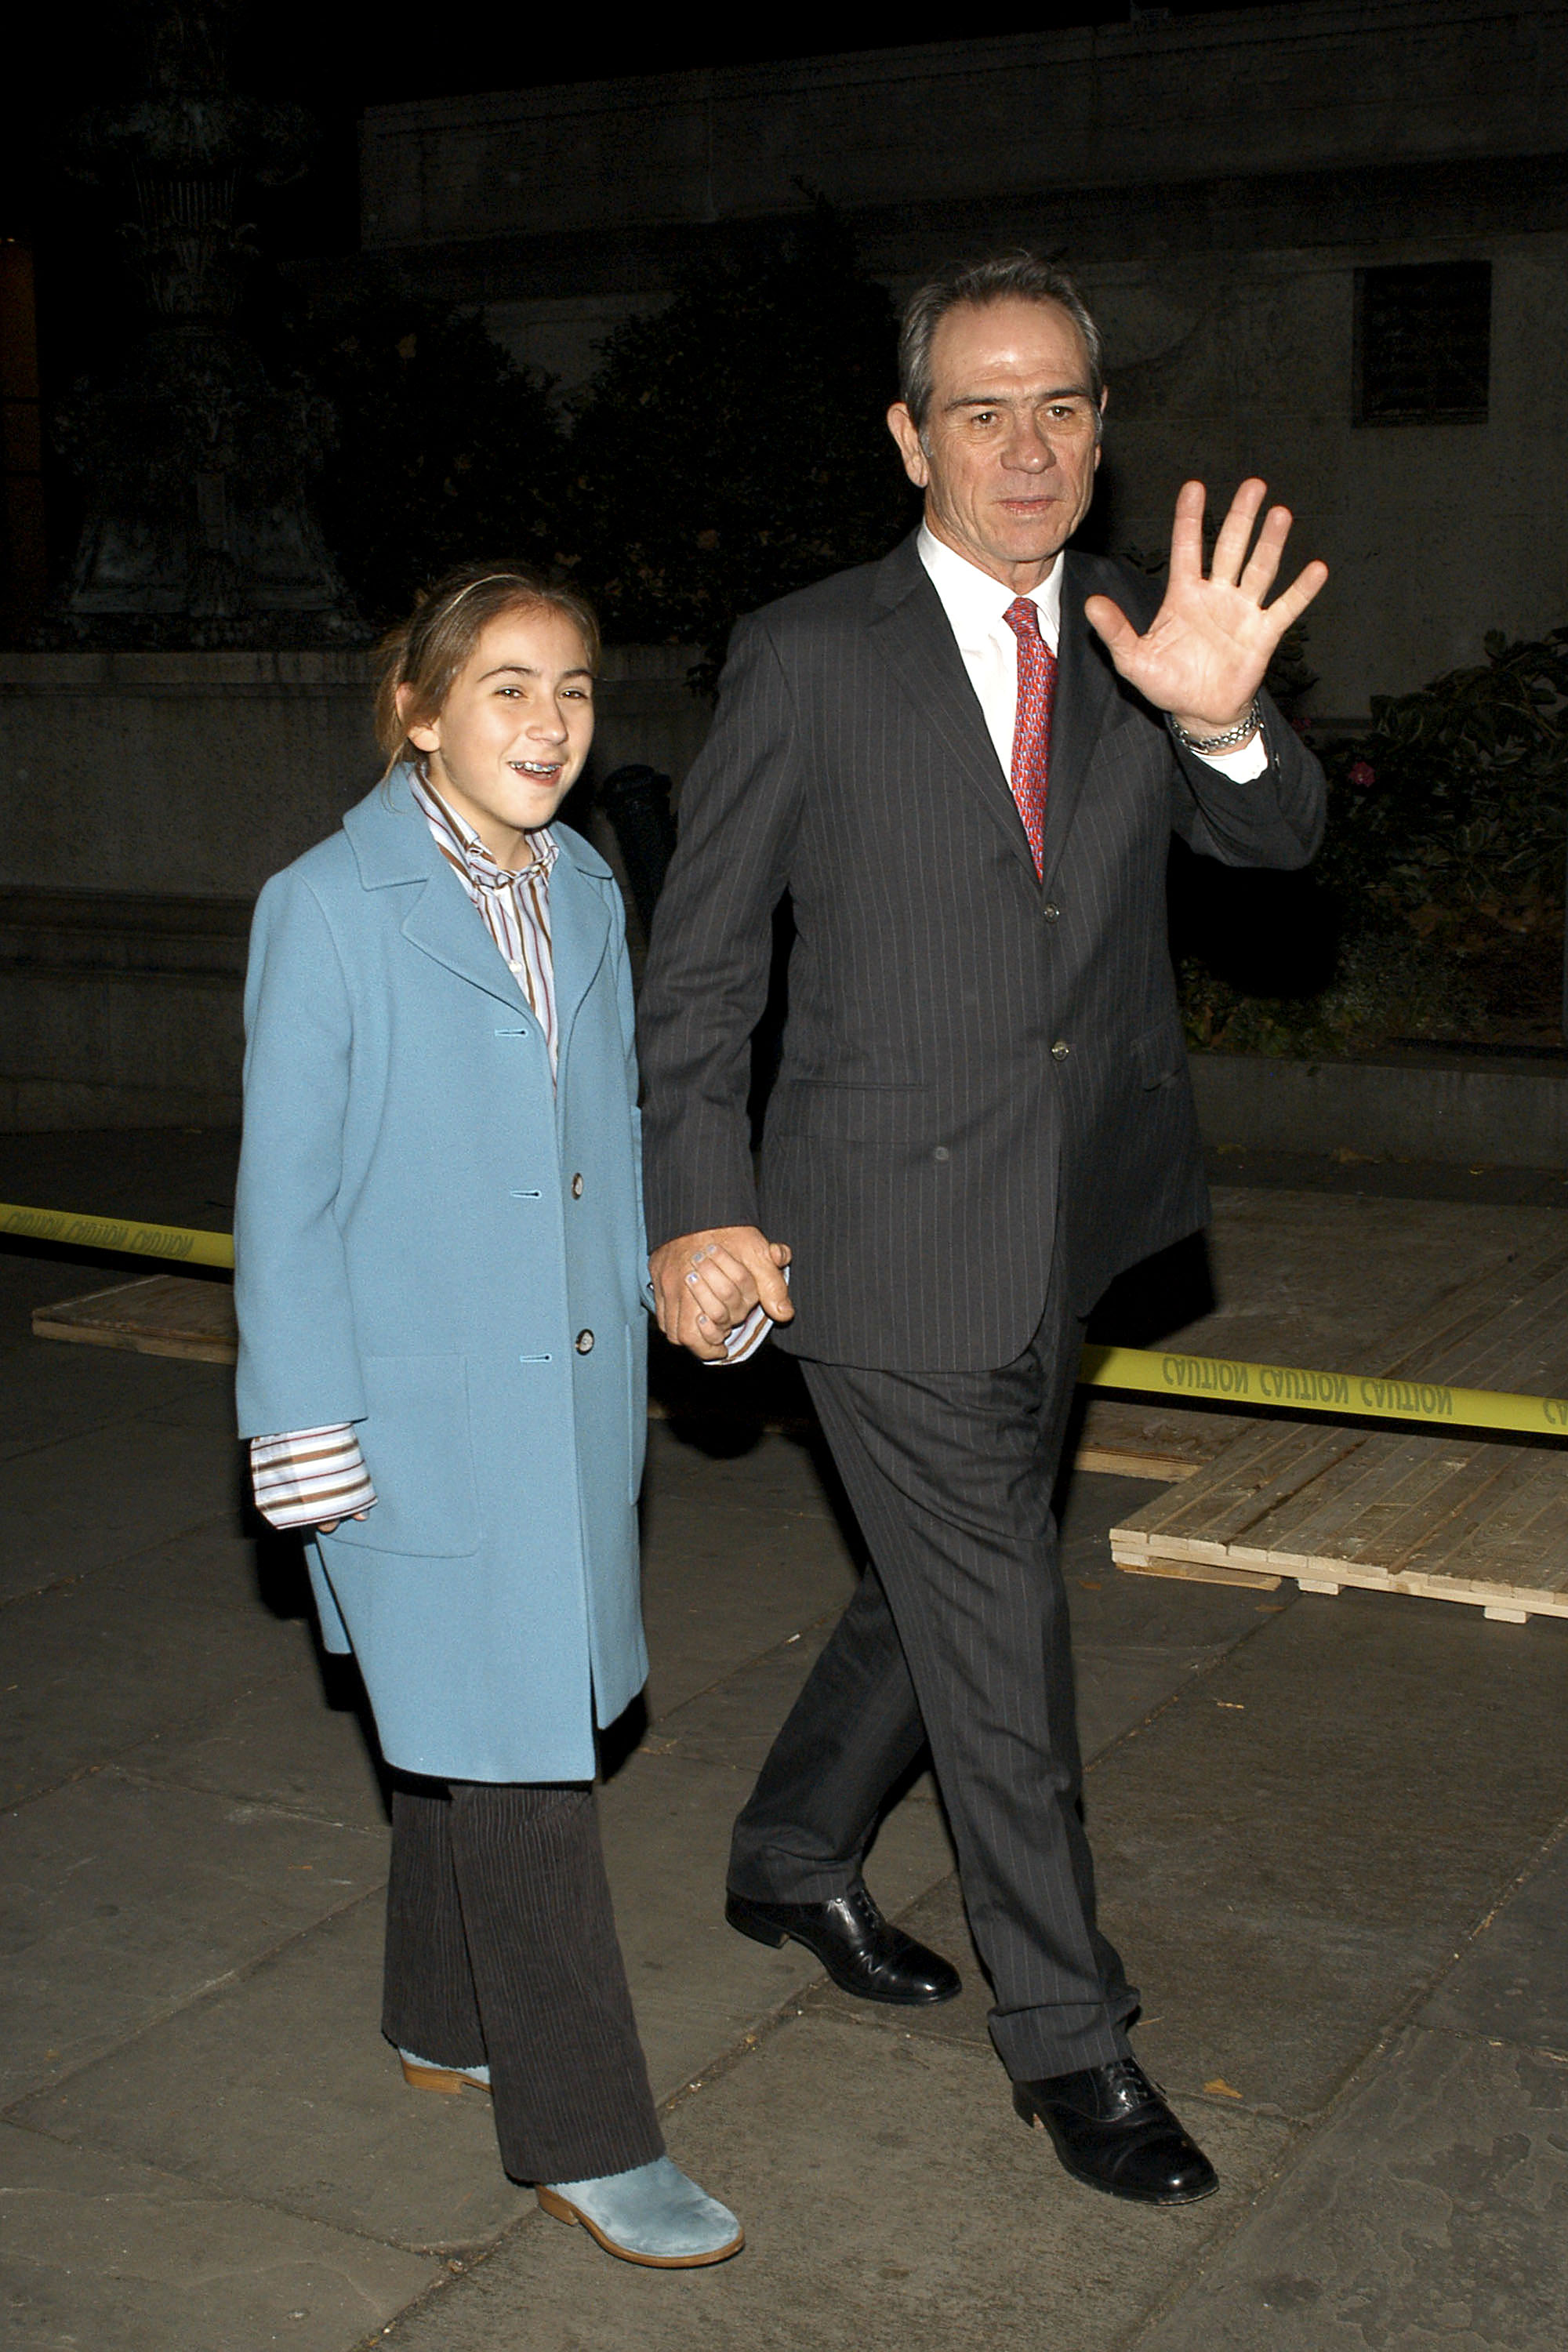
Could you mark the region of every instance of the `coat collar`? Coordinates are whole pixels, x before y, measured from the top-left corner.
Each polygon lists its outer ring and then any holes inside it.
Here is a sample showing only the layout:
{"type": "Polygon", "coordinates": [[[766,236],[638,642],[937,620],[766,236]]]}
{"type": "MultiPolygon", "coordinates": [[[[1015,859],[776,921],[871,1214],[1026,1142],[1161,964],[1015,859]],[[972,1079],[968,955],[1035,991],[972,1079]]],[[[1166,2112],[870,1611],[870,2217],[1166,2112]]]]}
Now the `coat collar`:
{"type": "MultiPolygon", "coordinates": [[[[910,535],[878,567],[873,585],[872,639],[910,698],[946,748],[962,780],[973,791],[1034,886],[1037,878],[1024,827],[942,603],[920,558],[916,534],[910,535]]],[[[1044,885],[1047,887],[1061,856],[1091,761],[1102,739],[1131,715],[1108,656],[1083,616],[1084,597],[1100,585],[1096,561],[1069,551],[1063,555],[1064,576],[1044,851],[1044,885]]]]}
{"type": "MultiPolygon", "coordinates": [[[[458,877],[447,863],[409,788],[407,769],[401,764],[345,815],[343,823],[365,890],[416,886],[400,928],[412,944],[465,980],[515,1011],[519,988],[458,877]]],[[[573,828],[556,822],[550,828],[560,850],[551,878],[550,905],[560,1063],[563,1068],[574,1015],[604,960],[612,931],[610,893],[617,889],[610,867],[573,828]]]]}

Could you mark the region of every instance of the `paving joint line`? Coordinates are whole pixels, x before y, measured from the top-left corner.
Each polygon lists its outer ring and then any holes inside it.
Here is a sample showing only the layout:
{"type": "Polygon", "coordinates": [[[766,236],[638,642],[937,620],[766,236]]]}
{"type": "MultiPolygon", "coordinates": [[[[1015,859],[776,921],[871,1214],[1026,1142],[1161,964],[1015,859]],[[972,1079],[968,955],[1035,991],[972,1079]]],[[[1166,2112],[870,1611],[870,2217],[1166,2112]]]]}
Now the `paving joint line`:
{"type": "Polygon", "coordinates": [[[331,1921],[342,1918],[363,1904],[384,1896],[384,1880],[364,1888],[228,1969],[197,1986],[143,2020],[118,2040],[47,2079],[31,2084],[0,2106],[0,2124],[16,2122],[15,2109],[29,2099],[69,2083],[135,2044],[186,2011],[215,2003],[219,1996],[246,1982],[264,1967],[331,1921]]]}
{"type": "MultiPolygon", "coordinates": [[[[233,1513],[226,1509],[166,1533],[143,1545],[109,1559],[17,1592],[0,1597],[0,1612],[26,1600],[33,1600],[119,1568],[123,1568],[148,1555],[225,1521],[233,1528],[233,1513]]],[[[0,1475],[6,1465],[0,1462],[0,1475]]]]}

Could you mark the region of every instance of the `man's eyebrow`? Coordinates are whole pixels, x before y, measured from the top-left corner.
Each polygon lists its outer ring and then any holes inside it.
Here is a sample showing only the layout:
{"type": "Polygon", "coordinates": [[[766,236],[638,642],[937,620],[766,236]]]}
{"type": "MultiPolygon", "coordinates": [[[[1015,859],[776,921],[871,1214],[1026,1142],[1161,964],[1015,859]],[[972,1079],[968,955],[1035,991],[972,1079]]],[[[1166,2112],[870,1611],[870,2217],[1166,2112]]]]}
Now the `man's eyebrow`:
{"type": "MultiPolygon", "coordinates": [[[[1020,395],[1010,394],[976,394],[958,396],[944,404],[949,412],[968,407],[1004,407],[1014,404],[1020,395]]],[[[1057,400],[1068,397],[1089,399],[1091,394],[1089,387],[1079,383],[1049,389],[1024,396],[1034,402],[1057,400]]]]}

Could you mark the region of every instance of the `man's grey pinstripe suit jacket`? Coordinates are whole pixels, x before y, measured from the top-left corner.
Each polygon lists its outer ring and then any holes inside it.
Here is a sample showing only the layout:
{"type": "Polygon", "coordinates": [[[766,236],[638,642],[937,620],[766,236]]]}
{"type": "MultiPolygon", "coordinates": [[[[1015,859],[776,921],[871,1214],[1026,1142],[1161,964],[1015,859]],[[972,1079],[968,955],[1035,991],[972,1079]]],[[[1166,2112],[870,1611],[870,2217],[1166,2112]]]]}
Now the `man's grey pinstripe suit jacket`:
{"type": "Polygon", "coordinates": [[[1041,884],[956,642],[911,536],[881,562],[837,575],[749,616],[734,632],[712,732],[681,793],[679,841],[658,908],[640,1013],[649,1240],[747,1223],[792,1245],[795,1318],[778,1343],[819,1360],[912,1370],[979,1370],[1018,1357],[1037,1328],[1058,1247],[1074,1307],[1084,1312],[1115,1273],[1206,1221],[1207,1199],[1166,939],[1165,876],[1170,830],[1227,864],[1291,867],[1310,860],[1322,830],[1322,772],[1267,705],[1268,772],[1239,784],[1176,749],[1162,719],[1120,679],[1082,614],[1086,594],[1107,593],[1143,628],[1160,591],[1123,564],[1067,553],[1041,884]],[[787,888],[796,921],[783,1056],[755,1178],[747,1127],[748,1043],[768,988],[772,910],[787,888]]]}

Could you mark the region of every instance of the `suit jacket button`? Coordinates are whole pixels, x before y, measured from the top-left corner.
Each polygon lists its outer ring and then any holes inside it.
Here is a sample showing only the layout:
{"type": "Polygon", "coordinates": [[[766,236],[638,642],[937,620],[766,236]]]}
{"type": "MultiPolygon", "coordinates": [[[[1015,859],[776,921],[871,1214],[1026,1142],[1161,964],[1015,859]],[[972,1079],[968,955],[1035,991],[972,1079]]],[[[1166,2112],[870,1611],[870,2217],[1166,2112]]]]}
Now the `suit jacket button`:
{"type": "Polygon", "coordinates": [[[946,1162],[950,1158],[950,1152],[948,1147],[937,1146],[933,1152],[933,1159],[940,1162],[946,1162]]]}
{"type": "Polygon", "coordinates": [[[1047,922],[1055,922],[1059,919],[1060,912],[1059,907],[1053,902],[1047,902],[1042,910],[1044,918],[1047,922]]]}
{"type": "Polygon", "coordinates": [[[581,1173],[574,1173],[571,1181],[571,1194],[574,1199],[581,1199],[584,1190],[584,1180],[581,1173]]]}
{"type": "Polygon", "coordinates": [[[584,1329],[577,1335],[574,1344],[576,1350],[580,1355],[585,1355],[593,1350],[595,1343],[595,1335],[591,1329],[584,1329]]]}
{"type": "Polygon", "coordinates": [[[1050,1050],[1052,1056],[1059,1061],[1064,1061],[1069,1056],[1071,1049],[1069,1044],[1062,1039],[1058,1039],[1052,1044],[1050,1050]]]}

